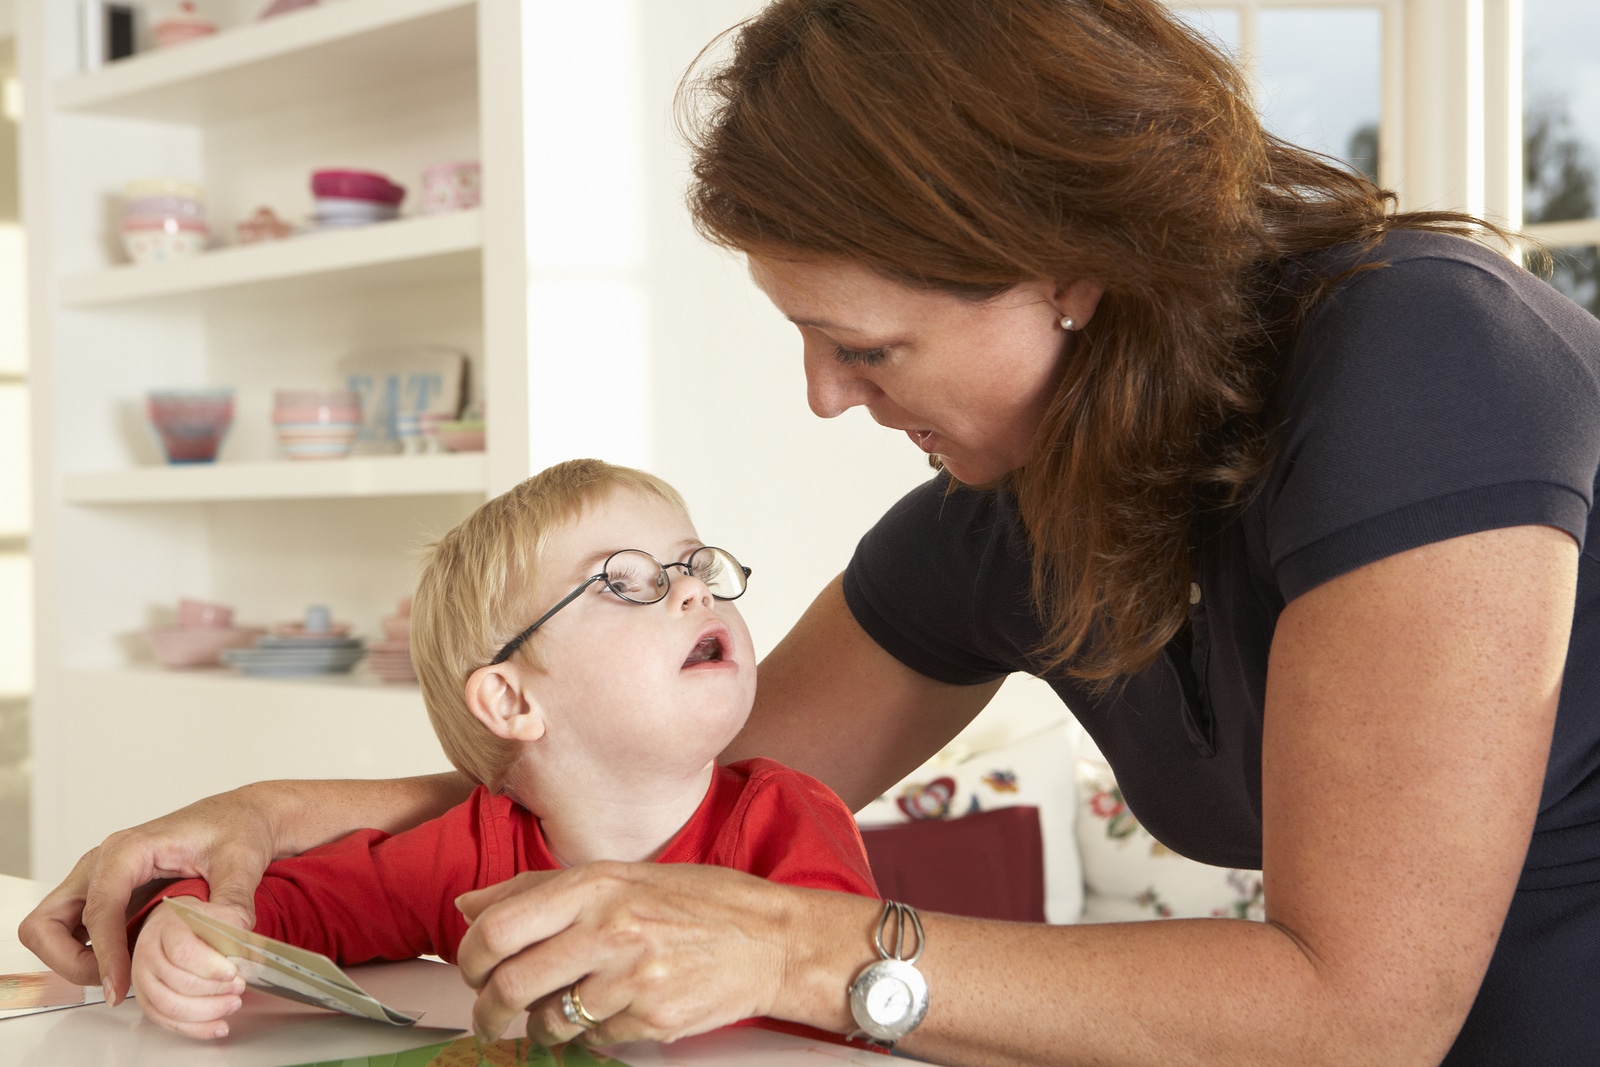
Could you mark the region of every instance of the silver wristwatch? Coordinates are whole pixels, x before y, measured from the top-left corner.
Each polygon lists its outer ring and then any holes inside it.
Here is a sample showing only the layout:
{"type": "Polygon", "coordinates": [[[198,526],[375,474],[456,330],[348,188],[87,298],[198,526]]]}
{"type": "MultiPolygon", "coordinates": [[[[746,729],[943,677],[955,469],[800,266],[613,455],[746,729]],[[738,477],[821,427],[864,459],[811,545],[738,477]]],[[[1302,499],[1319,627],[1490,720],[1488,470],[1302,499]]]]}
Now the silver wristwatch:
{"type": "Polygon", "coordinates": [[[920,917],[912,906],[886,900],[873,942],[881,959],[868,965],[856,976],[849,989],[851,1011],[859,1030],[852,1036],[862,1037],[875,1044],[889,1047],[907,1035],[923,1021],[928,1009],[928,988],[924,978],[914,965],[923,952],[925,941],[920,917]],[[896,920],[893,953],[886,946],[884,936],[891,916],[896,920]],[[915,934],[915,950],[908,958],[904,952],[908,924],[915,934]]]}

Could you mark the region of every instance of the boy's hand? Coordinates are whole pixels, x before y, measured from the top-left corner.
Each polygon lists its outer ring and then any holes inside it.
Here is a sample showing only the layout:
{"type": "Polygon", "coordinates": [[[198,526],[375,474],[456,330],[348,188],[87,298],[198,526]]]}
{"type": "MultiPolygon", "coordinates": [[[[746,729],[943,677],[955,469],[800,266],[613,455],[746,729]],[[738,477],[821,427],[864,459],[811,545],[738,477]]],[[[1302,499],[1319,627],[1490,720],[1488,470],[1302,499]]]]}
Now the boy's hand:
{"type": "MultiPolygon", "coordinates": [[[[139,936],[132,958],[132,978],[142,1012],[151,1020],[168,1029],[190,1037],[208,1039],[224,1037],[230,1032],[225,1017],[240,1009],[245,983],[234,965],[199,938],[173,909],[158,906],[150,913],[139,936]]],[[[239,925],[238,909],[203,902],[194,898],[179,898],[212,916],[239,925]]]]}

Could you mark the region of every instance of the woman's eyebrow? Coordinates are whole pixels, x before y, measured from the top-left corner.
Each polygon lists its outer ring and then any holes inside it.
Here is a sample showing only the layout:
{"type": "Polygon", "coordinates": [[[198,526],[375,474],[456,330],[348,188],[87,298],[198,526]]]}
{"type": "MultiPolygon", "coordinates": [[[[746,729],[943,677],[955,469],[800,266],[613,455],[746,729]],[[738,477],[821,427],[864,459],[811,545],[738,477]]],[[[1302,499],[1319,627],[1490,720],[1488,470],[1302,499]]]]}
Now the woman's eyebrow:
{"type": "Polygon", "coordinates": [[[791,323],[798,326],[827,330],[843,330],[847,332],[852,332],[850,327],[843,327],[828,321],[786,316],[791,323]]]}

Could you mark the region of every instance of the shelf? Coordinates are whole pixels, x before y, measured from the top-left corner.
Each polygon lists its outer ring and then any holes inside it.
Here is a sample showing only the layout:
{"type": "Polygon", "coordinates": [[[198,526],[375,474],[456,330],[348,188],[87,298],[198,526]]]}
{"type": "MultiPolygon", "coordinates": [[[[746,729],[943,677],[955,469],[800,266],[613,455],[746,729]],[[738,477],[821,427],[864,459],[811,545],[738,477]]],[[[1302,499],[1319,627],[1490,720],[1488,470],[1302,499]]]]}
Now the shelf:
{"type": "Polygon", "coordinates": [[[291,499],[480,494],[487,490],[485,453],[461,453],[418,456],[357,456],[340,460],[255,462],[143,467],[123,470],[62,475],[62,498],[76,505],[108,505],[258,501],[291,499]]]}
{"type": "Polygon", "coordinates": [[[61,79],[53,84],[54,106],[63,110],[182,123],[221,121],[383,86],[436,71],[476,63],[476,0],[342,0],[318,7],[228,29],[212,37],[110,63],[101,70],[61,79]]]}
{"type": "Polygon", "coordinates": [[[411,217],[352,229],[302,235],[283,240],[230,247],[167,263],[128,264],[62,279],[59,293],[65,305],[84,308],[209,292],[263,283],[312,284],[326,295],[331,288],[432,281],[468,275],[479,269],[483,235],[481,211],[475,210],[449,214],[411,217]]]}

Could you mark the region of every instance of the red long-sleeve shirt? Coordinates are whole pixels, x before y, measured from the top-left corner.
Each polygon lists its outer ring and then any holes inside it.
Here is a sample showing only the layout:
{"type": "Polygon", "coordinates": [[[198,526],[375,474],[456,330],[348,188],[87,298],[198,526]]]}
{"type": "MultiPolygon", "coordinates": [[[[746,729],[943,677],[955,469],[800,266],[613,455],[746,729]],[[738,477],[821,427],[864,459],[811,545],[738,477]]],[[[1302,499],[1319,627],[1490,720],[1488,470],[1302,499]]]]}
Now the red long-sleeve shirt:
{"type": "MultiPolygon", "coordinates": [[[[453,963],[468,924],[453,903],[460,894],[503,881],[522,871],[557,869],[536,817],[510,799],[478,788],[466,801],[435,819],[395,835],[365,829],[309,852],[271,864],[255,894],[257,932],[324,954],[343,964],[435,954],[453,963]]],[[[706,796],[688,823],[670,841],[656,862],[709,864],[741,870],[784,884],[878,896],[856,823],[840,799],[818,781],[769,759],[752,759],[717,769],[706,796]]],[[[160,895],[209,898],[204,881],[190,878],[167,887],[160,895]]]]}

